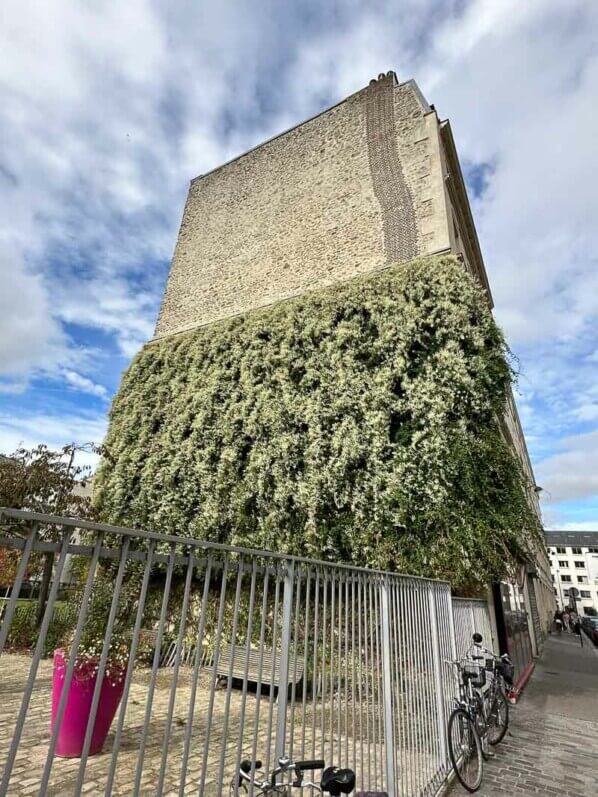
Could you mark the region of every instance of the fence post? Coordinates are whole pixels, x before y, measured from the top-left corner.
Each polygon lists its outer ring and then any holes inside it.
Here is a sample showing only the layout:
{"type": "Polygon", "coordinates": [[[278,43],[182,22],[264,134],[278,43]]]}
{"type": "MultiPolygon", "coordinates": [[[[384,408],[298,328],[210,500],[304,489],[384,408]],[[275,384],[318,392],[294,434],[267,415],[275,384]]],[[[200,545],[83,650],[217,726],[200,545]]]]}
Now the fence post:
{"type": "Polygon", "coordinates": [[[285,754],[288,693],[289,654],[291,647],[292,623],[292,608],[294,584],[294,560],[290,559],[286,564],[283,593],[282,624],[280,641],[281,645],[281,653],[279,677],[277,724],[275,751],[276,760],[285,754]]]}
{"type": "Polygon", "coordinates": [[[432,643],[437,713],[437,723],[443,765],[447,760],[447,747],[445,731],[444,701],[442,675],[441,670],[440,649],[438,625],[434,587],[430,584],[429,591],[429,598],[430,614],[432,634],[432,643]]]}
{"type": "Polygon", "coordinates": [[[395,755],[393,709],[392,677],[391,670],[391,642],[389,600],[389,590],[388,577],[381,581],[381,613],[383,684],[384,706],[384,728],[386,759],[386,771],[387,789],[390,797],[396,797],[395,772],[395,755]]]}

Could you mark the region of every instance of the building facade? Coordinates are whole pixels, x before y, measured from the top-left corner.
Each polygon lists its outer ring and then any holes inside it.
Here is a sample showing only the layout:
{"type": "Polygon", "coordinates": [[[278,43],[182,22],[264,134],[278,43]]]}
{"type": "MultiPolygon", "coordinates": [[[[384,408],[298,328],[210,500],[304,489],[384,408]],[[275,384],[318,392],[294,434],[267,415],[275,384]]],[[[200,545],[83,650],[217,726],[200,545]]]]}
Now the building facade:
{"type": "Polygon", "coordinates": [[[448,253],[460,255],[466,268],[477,277],[492,304],[491,294],[449,122],[440,120],[413,80],[400,84],[392,71],[328,110],[217,168],[192,180],[155,333],[156,339],[224,319],[421,256],[448,253]]]}
{"type": "MultiPolygon", "coordinates": [[[[388,72],[333,107],[207,173],[192,180],[153,341],[175,340],[183,333],[272,306],[303,294],[369,275],[421,257],[454,254],[482,288],[491,309],[492,296],[451,128],[425,99],[414,80],[399,82],[394,72],[388,72]]],[[[498,594],[494,602],[505,650],[517,644],[522,671],[541,646],[555,607],[545,546],[539,545],[530,562],[521,564],[523,576],[498,594]]],[[[501,420],[503,433],[518,458],[528,483],[528,501],[539,520],[540,513],[534,477],[517,411],[511,395],[505,417],[501,420]]]]}
{"type": "Polygon", "coordinates": [[[598,530],[596,531],[546,531],[545,535],[549,556],[555,598],[559,607],[574,606],[574,601],[579,614],[593,615],[598,613],[598,530]],[[577,595],[571,596],[572,587],[578,591],[577,595]]]}

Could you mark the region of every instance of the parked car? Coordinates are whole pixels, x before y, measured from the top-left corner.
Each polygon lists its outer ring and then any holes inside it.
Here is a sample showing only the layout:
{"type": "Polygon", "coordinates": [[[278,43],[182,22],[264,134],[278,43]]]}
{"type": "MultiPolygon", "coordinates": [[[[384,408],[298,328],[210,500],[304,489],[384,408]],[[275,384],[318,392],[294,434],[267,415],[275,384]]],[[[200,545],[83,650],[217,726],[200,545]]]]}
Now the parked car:
{"type": "Polygon", "coordinates": [[[585,616],[581,618],[582,627],[587,635],[593,641],[596,646],[598,646],[598,617],[589,616],[585,616]]]}

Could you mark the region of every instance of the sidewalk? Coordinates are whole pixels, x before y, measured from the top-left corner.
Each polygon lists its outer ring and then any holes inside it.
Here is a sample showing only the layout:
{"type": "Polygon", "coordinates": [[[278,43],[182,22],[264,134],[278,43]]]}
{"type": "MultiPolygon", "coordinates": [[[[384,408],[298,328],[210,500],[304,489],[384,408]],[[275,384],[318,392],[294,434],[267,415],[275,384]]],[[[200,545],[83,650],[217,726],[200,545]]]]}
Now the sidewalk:
{"type": "MultiPolygon", "coordinates": [[[[544,795],[552,797],[596,797],[598,793],[598,651],[585,635],[583,650],[576,635],[551,636],[518,705],[510,707],[510,729],[502,743],[496,749],[496,756],[485,763],[483,782],[477,794],[481,797],[509,797],[513,795],[544,795]]],[[[448,793],[452,797],[461,797],[468,794],[457,782],[448,793]]]]}

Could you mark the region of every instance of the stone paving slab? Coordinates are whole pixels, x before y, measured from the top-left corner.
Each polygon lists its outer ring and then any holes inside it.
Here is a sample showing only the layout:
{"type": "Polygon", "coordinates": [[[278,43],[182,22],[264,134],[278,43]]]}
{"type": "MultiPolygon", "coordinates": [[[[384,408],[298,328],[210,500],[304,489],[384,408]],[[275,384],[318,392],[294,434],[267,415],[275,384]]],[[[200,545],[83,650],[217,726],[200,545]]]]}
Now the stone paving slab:
{"type": "MultiPolygon", "coordinates": [[[[496,755],[484,764],[484,779],[477,794],[481,797],[508,797],[512,795],[544,795],[548,797],[596,797],[598,793],[598,653],[588,642],[581,648],[577,637],[564,635],[550,638],[529,684],[518,705],[511,708],[510,729],[502,743],[496,749],[496,755]]],[[[463,797],[469,793],[456,783],[449,792],[450,797],[463,797]]]]}

